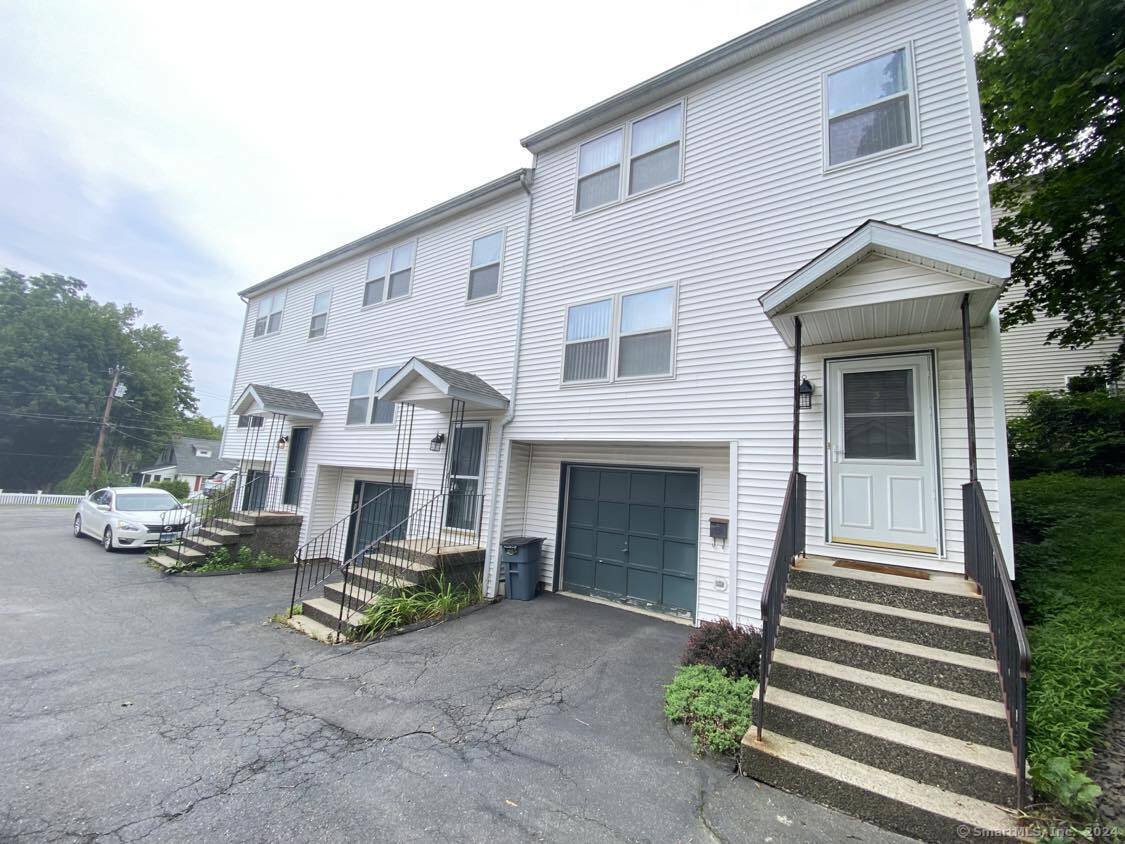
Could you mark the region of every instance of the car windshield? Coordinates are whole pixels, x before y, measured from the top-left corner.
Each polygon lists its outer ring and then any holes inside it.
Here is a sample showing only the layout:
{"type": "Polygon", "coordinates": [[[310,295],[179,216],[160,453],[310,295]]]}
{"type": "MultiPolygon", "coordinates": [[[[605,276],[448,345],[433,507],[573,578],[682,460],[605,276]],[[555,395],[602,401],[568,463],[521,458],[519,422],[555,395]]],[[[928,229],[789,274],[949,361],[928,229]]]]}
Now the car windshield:
{"type": "Polygon", "coordinates": [[[117,494],[115,506],[118,511],[165,511],[177,508],[180,504],[173,496],[167,493],[132,493],[128,494],[117,494]]]}

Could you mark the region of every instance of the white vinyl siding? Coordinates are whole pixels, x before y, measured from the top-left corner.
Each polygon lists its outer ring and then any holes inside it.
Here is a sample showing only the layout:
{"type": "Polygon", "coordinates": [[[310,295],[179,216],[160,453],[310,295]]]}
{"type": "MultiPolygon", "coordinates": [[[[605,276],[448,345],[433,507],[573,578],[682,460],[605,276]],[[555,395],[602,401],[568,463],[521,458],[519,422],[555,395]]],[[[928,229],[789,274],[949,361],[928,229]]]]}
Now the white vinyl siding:
{"type": "Polygon", "coordinates": [[[331,301],[331,291],[322,291],[315,295],[313,301],[313,309],[309,325],[309,339],[326,336],[327,324],[331,301]]]}
{"type": "Polygon", "coordinates": [[[259,337],[280,331],[282,322],[282,316],[287,292],[283,289],[266,296],[259,300],[258,307],[258,315],[255,323],[254,336],[259,337]]]}
{"type": "Polygon", "coordinates": [[[410,292],[416,244],[413,241],[396,246],[391,250],[378,253],[369,258],[367,264],[367,276],[364,292],[363,302],[364,306],[407,296],[410,292]]]}
{"type": "Polygon", "coordinates": [[[492,233],[473,240],[471,251],[468,290],[468,300],[474,300],[488,297],[498,293],[501,273],[501,262],[503,247],[503,231],[492,233]]]}
{"type": "Polygon", "coordinates": [[[387,425],[394,423],[394,404],[389,402],[381,402],[374,396],[401,367],[397,366],[388,366],[375,369],[353,372],[348,408],[347,425],[387,425]]]}
{"type": "Polygon", "coordinates": [[[915,139],[911,65],[909,49],[902,47],[827,75],[826,82],[826,127],[829,167],[900,148],[912,146],[915,139]]]}

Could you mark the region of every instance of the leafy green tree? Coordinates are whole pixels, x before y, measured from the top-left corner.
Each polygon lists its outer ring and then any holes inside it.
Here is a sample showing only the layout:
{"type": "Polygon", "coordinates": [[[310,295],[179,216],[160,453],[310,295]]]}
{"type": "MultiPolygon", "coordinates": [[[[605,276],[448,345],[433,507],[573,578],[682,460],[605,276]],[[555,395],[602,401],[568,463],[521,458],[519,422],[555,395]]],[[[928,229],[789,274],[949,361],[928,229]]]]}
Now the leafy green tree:
{"type": "Polygon", "coordinates": [[[137,325],[141,313],[129,304],[98,303],[86,293],[83,281],[55,274],[28,276],[6,269],[0,273],[0,489],[49,489],[75,470],[74,485],[89,486],[90,463],[86,463],[86,478],[82,481],[80,461],[95,439],[109,384],[108,370],[120,364],[128,373],[122,380],[126,392],[114,402],[106,458],[107,478],[159,452],[197,408],[189,367],[177,340],[158,325],[137,325]]]}
{"type": "MultiPolygon", "coordinates": [[[[1014,262],[1012,282],[1026,285],[1027,297],[1003,310],[1002,323],[1005,327],[1034,321],[1038,313],[1063,317],[1066,323],[1047,338],[1063,347],[1080,348],[1099,338],[1125,335],[1125,220],[1125,147],[1123,131],[1123,94],[1125,90],[1125,0],[974,0],[973,15],[987,23],[990,33],[977,61],[986,142],[991,173],[1000,183],[994,186],[993,202],[1011,212],[998,223],[997,235],[1023,250],[1014,262]]],[[[1125,339],[1107,365],[1107,374],[1115,381],[1122,371],[1125,339]]]]}
{"type": "Polygon", "coordinates": [[[1125,473],[1125,396],[1109,394],[1102,383],[1081,382],[1076,380],[1066,393],[1032,392],[1025,398],[1026,414],[1011,420],[1008,425],[1008,439],[1011,471],[1014,478],[1024,478],[1043,473],[1069,471],[1087,475],[1112,475],[1125,473]]]}
{"type": "Polygon", "coordinates": [[[180,436],[217,440],[222,438],[223,432],[223,426],[214,424],[208,417],[196,415],[184,419],[179,425],[180,436]]]}

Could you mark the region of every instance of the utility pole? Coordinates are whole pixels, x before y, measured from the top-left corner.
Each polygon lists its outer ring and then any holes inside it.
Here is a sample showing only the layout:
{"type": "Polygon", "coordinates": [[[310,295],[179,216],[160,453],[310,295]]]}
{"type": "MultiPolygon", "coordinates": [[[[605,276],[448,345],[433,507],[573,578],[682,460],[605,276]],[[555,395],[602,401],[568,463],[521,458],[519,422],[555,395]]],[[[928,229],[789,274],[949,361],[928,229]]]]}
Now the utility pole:
{"type": "Polygon", "coordinates": [[[97,486],[97,475],[103,449],[113,401],[117,392],[118,382],[121,375],[125,374],[124,368],[117,364],[108,372],[112,377],[111,384],[107,396],[92,464],[91,479],[92,486],[97,486]]]}

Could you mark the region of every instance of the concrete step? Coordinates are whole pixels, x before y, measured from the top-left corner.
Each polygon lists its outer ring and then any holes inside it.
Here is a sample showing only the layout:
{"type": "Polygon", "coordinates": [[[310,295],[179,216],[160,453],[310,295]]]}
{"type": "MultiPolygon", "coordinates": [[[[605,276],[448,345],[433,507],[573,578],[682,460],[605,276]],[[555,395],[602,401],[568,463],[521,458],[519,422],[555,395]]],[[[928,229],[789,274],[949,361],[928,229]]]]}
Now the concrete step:
{"type": "Polygon", "coordinates": [[[966,839],[966,827],[972,835],[999,841],[1031,840],[1019,837],[1017,830],[1022,824],[1011,810],[992,803],[913,780],[767,730],[758,742],[753,728],[743,740],[740,752],[740,768],[744,774],[766,783],[820,802],[865,820],[912,837],[943,844],[966,839]]]}
{"type": "Polygon", "coordinates": [[[437,576],[442,570],[432,563],[419,561],[409,556],[400,557],[390,556],[386,554],[378,553],[365,555],[365,565],[356,571],[378,571],[393,575],[410,584],[421,584],[424,580],[437,576]]]}
{"type": "Polygon", "coordinates": [[[988,623],[983,600],[976,591],[975,585],[961,577],[942,573],[903,569],[898,574],[886,573],[894,569],[871,571],[843,567],[828,558],[810,557],[796,560],[790,575],[788,589],[835,596],[858,601],[972,621],[988,623]]]}
{"type": "Polygon", "coordinates": [[[417,538],[415,539],[385,540],[381,543],[387,555],[395,557],[406,557],[420,563],[438,568],[442,566],[480,564],[484,562],[485,550],[475,544],[457,545],[457,539],[444,538],[440,542],[435,538],[417,538]]]}
{"type": "MultiPolygon", "coordinates": [[[[302,615],[330,628],[332,632],[336,630],[341,610],[341,605],[329,599],[321,597],[309,599],[302,602],[302,615]]],[[[354,625],[361,623],[363,619],[363,614],[353,610],[344,610],[343,615],[344,626],[343,631],[346,638],[351,638],[354,625]]]]}
{"type": "Polygon", "coordinates": [[[409,585],[379,573],[375,573],[386,580],[362,581],[349,577],[346,594],[342,580],[326,583],[323,587],[323,596],[338,605],[344,603],[350,610],[361,610],[373,602],[377,597],[398,584],[409,585]]]}
{"type": "Polygon", "coordinates": [[[200,538],[208,539],[224,545],[235,545],[240,543],[243,533],[214,526],[200,528],[197,535],[200,538]]]}
{"type": "Polygon", "coordinates": [[[232,544],[237,544],[241,539],[241,535],[236,539],[234,543],[218,541],[201,535],[184,538],[184,545],[195,549],[205,554],[209,554],[221,548],[225,548],[232,544]]]}
{"type": "Polygon", "coordinates": [[[331,627],[305,615],[299,614],[287,619],[286,624],[292,628],[318,641],[328,644],[334,644],[344,640],[337,636],[335,625],[331,627]]]}
{"type": "Polygon", "coordinates": [[[183,568],[182,562],[171,556],[161,551],[157,551],[146,555],[149,561],[165,570],[172,571],[183,568]]]}
{"type": "Polygon", "coordinates": [[[790,587],[786,592],[783,615],[856,631],[988,658],[994,657],[990,631],[987,623],[847,598],[837,595],[805,591],[790,587]]]}
{"type": "Polygon", "coordinates": [[[206,560],[207,554],[193,547],[189,544],[189,540],[185,540],[182,544],[178,543],[171,544],[163,547],[163,553],[185,565],[189,566],[200,565],[206,560]]]}
{"type": "Polygon", "coordinates": [[[995,660],[981,657],[794,618],[781,616],[777,648],[926,685],[947,689],[961,694],[993,700],[1000,700],[1000,682],[995,660]]]}
{"type": "MultiPolygon", "coordinates": [[[[770,670],[770,684],[812,698],[842,705],[859,713],[865,713],[922,729],[957,737],[973,743],[1005,751],[1011,748],[1006,712],[1002,702],[966,695],[936,687],[788,651],[778,648],[774,652],[770,670]]],[[[781,726],[772,720],[770,726],[781,726]]]]}
{"type": "MultiPolygon", "coordinates": [[[[823,700],[804,696],[778,686],[775,678],[766,691],[765,724],[772,732],[915,781],[958,793],[971,793],[977,798],[1012,807],[1016,806],[1017,784],[1012,752],[981,745],[861,712],[823,700]]],[[[760,700],[754,699],[754,723],[761,718],[760,700]]]]}
{"type": "Polygon", "coordinates": [[[357,587],[373,592],[377,592],[389,588],[405,588],[416,584],[416,580],[401,576],[396,573],[380,569],[376,569],[364,566],[353,566],[348,575],[349,584],[353,584],[357,587]]]}
{"type": "Polygon", "coordinates": [[[243,535],[254,533],[256,526],[255,522],[241,518],[229,517],[214,519],[213,525],[219,528],[236,534],[243,535]]]}

